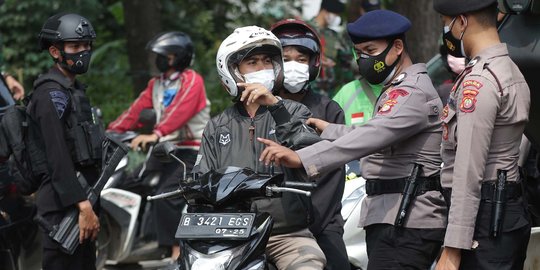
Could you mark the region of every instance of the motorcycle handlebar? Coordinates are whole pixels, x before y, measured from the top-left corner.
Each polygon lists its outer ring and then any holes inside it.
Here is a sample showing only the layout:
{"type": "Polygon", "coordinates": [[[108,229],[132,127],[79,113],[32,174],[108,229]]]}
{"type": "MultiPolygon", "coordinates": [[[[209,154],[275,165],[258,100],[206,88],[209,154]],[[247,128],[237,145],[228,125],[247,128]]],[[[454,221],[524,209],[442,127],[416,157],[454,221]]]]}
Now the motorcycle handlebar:
{"type": "Polygon", "coordinates": [[[317,183],[313,182],[301,182],[289,181],[285,181],[282,186],[288,188],[292,188],[304,190],[312,190],[316,188],[317,187],[317,183]]]}
{"type": "Polygon", "coordinates": [[[151,196],[147,196],[147,201],[157,200],[160,199],[164,199],[180,195],[182,195],[183,191],[184,190],[179,189],[174,191],[164,193],[157,195],[151,196]]]}
{"type": "Polygon", "coordinates": [[[310,197],[311,196],[311,192],[298,189],[285,187],[284,187],[271,186],[267,187],[267,196],[271,197],[273,193],[277,193],[288,192],[295,193],[303,195],[310,197]]]}

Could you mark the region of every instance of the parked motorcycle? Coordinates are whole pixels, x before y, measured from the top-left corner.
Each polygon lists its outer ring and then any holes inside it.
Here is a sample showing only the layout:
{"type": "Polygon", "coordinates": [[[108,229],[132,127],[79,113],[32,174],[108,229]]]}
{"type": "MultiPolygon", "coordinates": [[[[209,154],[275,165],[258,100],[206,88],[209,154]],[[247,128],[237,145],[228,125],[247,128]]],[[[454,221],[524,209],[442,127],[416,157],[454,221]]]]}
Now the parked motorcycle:
{"type": "MultiPolygon", "coordinates": [[[[177,228],[176,237],[179,241],[182,255],[177,261],[178,265],[177,269],[267,269],[267,260],[265,254],[266,245],[270,236],[273,224],[273,218],[267,213],[255,212],[251,211],[251,202],[259,198],[279,197],[282,192],[291,192],[311,196],[309,190],[314,188],[314,184],[302,182],[285,182],[282,174],[270,175],[261,175],[248,168],[228,167],[215,171],[211,171],[201,176],[193,178],[184,177],[178,190],[155,196],[150,196],[147,200],[163,199],[175,196],[183,196],[188,204],[188,213],[183,214],[177,228]]],[[[155,149],[155,155],[163,158],[170,157],[180,162],[182,161],[173,154],[174,146],[169,143],[159,143],[155,149]]]]}

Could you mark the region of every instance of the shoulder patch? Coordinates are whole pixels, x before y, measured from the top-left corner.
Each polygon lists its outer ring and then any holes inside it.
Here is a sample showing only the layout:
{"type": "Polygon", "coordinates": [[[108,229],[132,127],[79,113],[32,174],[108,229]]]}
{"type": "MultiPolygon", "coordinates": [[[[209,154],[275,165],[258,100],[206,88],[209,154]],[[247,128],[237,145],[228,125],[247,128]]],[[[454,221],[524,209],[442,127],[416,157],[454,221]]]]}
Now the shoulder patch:
{"type": "Polygon", "coordinates": [[[477,88],[475,89],[479,89],[483,87],[483,84],[478,81],[474,80],[467,80],[462,83],[464,84],[462,84],[464,88],[468,87],[472,87],[470,86],[477,88]]]}
{"type": "Polygon", "coordinates": [[[60,119],[63,115],[69,101],[69,96],[65,93],[62,91],[58,90],[54,90],[54,91],[49,92],[50,97],[52,102],[55,107],[58,116],[60,119]]]}
{"type": "Polygon", "coordinates": [[[460,105],[460,109],[462,112],[469,113],[474,111],[475,109],[476,101],[477,103],[476,97],[479,92],[478,90],[469,89],[465,89],[464,91],[463,89],[463,95],[462,100],[460,105]]]}
{"type": "Polygon", "coordinates": [[[397,98],[400,97],[404,97],[410,94],[409,93],[409,92],[405,90],[401,89],[396,89],[392,90],[387,94],[388,100],[385,101],[378,111],[378,114],[385,114],[389,113],[392,109],[394,105],[398,104],[397,98]]]}

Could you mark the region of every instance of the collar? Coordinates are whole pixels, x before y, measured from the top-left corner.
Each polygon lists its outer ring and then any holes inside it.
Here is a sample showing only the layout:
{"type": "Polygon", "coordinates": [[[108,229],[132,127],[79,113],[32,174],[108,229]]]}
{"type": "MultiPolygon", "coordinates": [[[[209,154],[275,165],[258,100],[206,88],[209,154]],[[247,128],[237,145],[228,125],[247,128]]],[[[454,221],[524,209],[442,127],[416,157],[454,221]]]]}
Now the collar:
{"type": "Polygon", "coordinates": [[[422,73],[427,73],[427,68],[425,63],[418,63],[410,66],[406,68],[391,81],[388,85],[396,85],[400,84],[408,77],[416,75],[422,73]]]}
{"type": "MultiPolygon", "coordinates": [[[[251,118],[251,117],[243,105],[243,103],[239,101],[235,103],[235,107],[236,107],[238,112],[241,116],[251,118]]],[[[256,112],[256,114],[254,118],[266,112],[267,110],[266,106],[259,106],[259,107],[256,112]]]]}
{"type": "Polygon", "coordinates": [[[474,66],[478,61],[483,60],[486,62],[490,62],[491,59],[503,56],[508,56],[508,52],[507,45],[504,43],[499,43],[494,45],[493,45],[484,49],[477,54],[467,65],[467,67],[472,66],[474,66]]]}

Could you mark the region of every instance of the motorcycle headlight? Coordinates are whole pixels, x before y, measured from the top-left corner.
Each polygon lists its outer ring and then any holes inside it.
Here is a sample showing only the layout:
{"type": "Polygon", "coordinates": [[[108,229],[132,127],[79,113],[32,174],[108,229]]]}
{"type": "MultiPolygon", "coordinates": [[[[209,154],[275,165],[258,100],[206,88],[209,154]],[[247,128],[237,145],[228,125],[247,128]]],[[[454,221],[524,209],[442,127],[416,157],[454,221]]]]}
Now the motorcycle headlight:
{"type": "Polygon", "coordinates": [[[362,185],[356,189],[348,196],[342,200],[342,205],[341,214],[344,220],[347,220],[351,214],[354,209],[356,208],[357,204],[361,202],[362,198],[366,196],[365,190],[365,186],[362,185]]]}
{"type": "Polygon", "coordinates": [[[233,258],[240,256],[243,252],[247,245],[247,244],[233,248],[225,250],[211,254],[204,254],[197,251],[193,249],[188,246],[188,257],[189,265],[191,265],[191,270],[223,270],[228,269],[233,258]]]}

